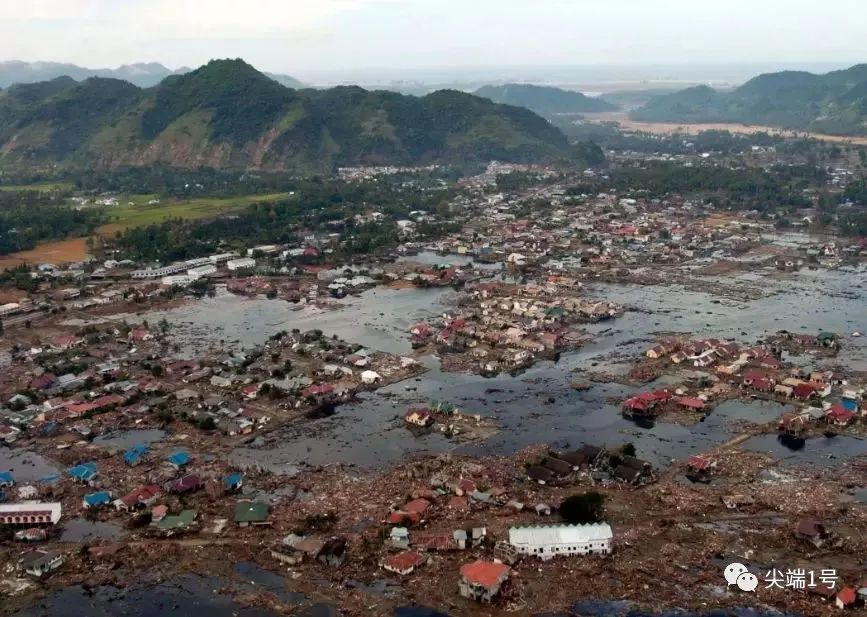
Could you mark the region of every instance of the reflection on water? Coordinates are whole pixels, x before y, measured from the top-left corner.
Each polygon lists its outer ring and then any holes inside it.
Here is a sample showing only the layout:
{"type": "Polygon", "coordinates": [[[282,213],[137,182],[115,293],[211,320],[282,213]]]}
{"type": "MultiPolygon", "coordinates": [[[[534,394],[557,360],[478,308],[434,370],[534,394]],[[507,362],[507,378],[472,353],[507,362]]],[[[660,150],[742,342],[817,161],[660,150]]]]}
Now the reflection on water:
{"type": "Polygon", "coordinates": [[[96,521],[89,521],[82,518],[63,521],[62,526],[63,530],[60,541],[65,542],[82,542],[94,540],[114,540],[118,539],[124,535],[123,529],[119,526],[113,523],[96,521]]]}
{"type": "MultiPolygon", "coordinates": [[[[732,401],[721,404],[706,420],[688,428],[659,421],[652,426],[639,426],[623,418],[614,400],[623,399],[637,390],[614,383],[595,384],[589,391],[577,392],[567,386],[574,372],[596,370],[612,363],[605,358],[614,352],[632,357],[643,352],[659,332],[683,332],[698,337],[732,338],[749,343],[781,329],[814,332],[826,329],[844,334],[865,329],[863,291],[854,284],[851,271],[823,271],[819,281],[813,273],[798,274],[784,281],[767,280],[773,296],[744,304],[716,304],[713,296],[680,288],[611,284],[589,284],[586,294],[639,308],[614,321],[586,326],[594,341],[574,352],[563,354],[558,363],[542,362],[517,376],[502,375],[489,379],[474,375],[443,373],[434,357],[421,358],[431,370],[418,378],[364,394],[358,403],[338,407],[336,416],[303,420],[283,429],[262,448],[236,449],[233,458],[260,462],[279,472],[293,472],[299,462],[317,465],[341,462],[370,467],[391,465],[414,453],[464,452],[509,454],[526,445],[547,442],[563,447],[585,443],[635,443],[639,455],[658,465],[712,448],[733,436],[731,425],[736,419],[764,423],[778,418],[786,406],[758,401],[732,401]],[[407,407],[432,400],[448,400],[466,410],[495,418],[502,430],[483,444],[463,445],[436,433],[414,436],[399,419],[407,407]]],[[[221,292],[216,297],[148,316],[152,322],[164,317],[177,326],[173,332],[189,353],[225,339],[242,348],[258,344],[279,330],[316,328],[375,349],[404,354],[411,352],[406,330],[417,320],[432,317],[448,309],[455,293],[449,289],[418,289],[396,290],[380,287],[341,301],[341,311],[294,310],[283,300],[248,299],[221,292]]],[[[864,452],[865,442],[842,438],[810,441],[796,454],[771,435],[747,441],[747,447],[769,452],[783,459],[819,463],[864,452]]],[[[840,364],[867,369],[867,338],[844,337],[844,351],[835,359],[815,364],[840,364]]]]}
{"type": "Polygon", "coordinates": [[[105,434],[97,437],[93,440],[93,444],[99,446],[106,446],[121,449],[128,449],[139,444],[145,444],[149,445],[161,440],[166,436],[166,432],[158,429],[131,429],[133,430],[119,431],[105,434]]]}

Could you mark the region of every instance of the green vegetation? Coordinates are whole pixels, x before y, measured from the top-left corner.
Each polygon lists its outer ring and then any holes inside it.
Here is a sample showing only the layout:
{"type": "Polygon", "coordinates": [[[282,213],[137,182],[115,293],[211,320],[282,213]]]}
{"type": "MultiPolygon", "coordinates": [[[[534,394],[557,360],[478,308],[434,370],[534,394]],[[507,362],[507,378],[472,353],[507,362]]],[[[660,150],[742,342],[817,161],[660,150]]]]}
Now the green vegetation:
{"type": "Polygon", "coordinates": [[[788,71],[759,75],[731,92],[720,92],[706,86],[693,87],[671,94],[654,97],[631,115],[636,120],[670,122],[731,122],[778,126],[795,129],[842,135],[867,135],[867,64],[860,64],[845,70],[819,75],[798,71],[788,71]]]}
{"type": "Polygon", "coordinates": [[[597,491],[588,491],[588,492],[567,497],[562,503],[559,510],[562,518],[569,524],[587,524],[600,522],[602,519],[605,496],[597,491]]]}
{"type": "Polygon", "coordinates": [[[142,195],[120,196],[121,205],[107,209],[107,221],[116,229],[123,229],[148,225],[175,219],[199,219],[217,216],[241,210],[253,203],[262,202],[272,202],[285,198],[286,194],[265,194],[261,195],[250,195],[227,198],[199,198],[161,201],[153,205],[147,202],[155,199],[155,195],[142,195]]]}
{"type": "Polygon", "coordinates": [[[76,210],[66,205],[67,193],[29,191],[1,191],[0,196],[0,255],[34,248],[39,241],[62,238],[72,235],[84,235],[92,233],[95,228],[104,222],[104,213],[98,209],[90,209],[76,210]]]}
{"type": "Polygon", "coordinates": [[[803,193],[806,189],[824,184],[826,177],[825,169],[808,166],[777,166],[767,170],[749,167],[729,167],[712,164],[688,166],[666,162],[657,162],[639,166],[625,166],[612,174],[612,185],[622,190],[637,190],[640,194],[652,197],[661,197],[672,193],[700,197],[716,207],[734,210],[756,210],[767,213],[794,208],[812,206],[812,201],[803,193]]]}
{"type": "Polygon", "coordinates": [[[206,161],[209,166],[237,169],[287,170],[302,174],[329,173],[339,166],[361,165],[487,162],[492,159],[520,162],[581,161],[586,152],[571,146],[559,130],[527,109],[503,105],[457,91],[439,91],[420,98],[343,86],[326,90],[293,90],[283,86],[240,60],[217,60],[187,74],[171,76],[147,91],[120,80],[92,78],[80,83],[62,77],[49,82],[14,87],[0,94],[0,164],[5,168],[56,164],[81,168],[114,169],[159,163],[192,170],[206,161]]]}
{"type": "MultiPolygon", "coordinates": [[[[232,216],[205,222],[197,221],[168,220],[159,224],[130,228],[117,235],[116,244],[131,258],[166,261],[190,258],[228,249],[268,243],[294,242],[300,229],[339,234],[342,254],[371,253],[381,247],[392,245],[396,240],[395,220],[406,218],[412,210],[435,211],[437,206],[451,198],[452,191],[425,191],[416,186],[404,188],[401,182],[378,182],[348,183],[336,180],[313,179],[299,183],[295,195],[247,197],[253,203],[232,216]],[[376,209],[386,216],[382,223],[356,224],[352,216],[370,209],[368,204],[376,204],[376,209]]],[[[450,224],[434,225],[428,224],[417,227],[422,237],[433,236],[453,228],[450,224]]],[[[238,200],[224,200],[228,203],[238,203],[238,200]]],[[[338,252],[335,257],[345,256],[338,252]]]]}
{"type": "Polygon", "coordinates": [[[477,96],[486,98],[498,103],[512,105],[526,108],[545,117],[561,114],[569,114],[610,111],[617,110],[616,106],[604,100],[589,97],[579,92],[563,90],[559,88],[538,86],[526,84],[507,84],[499,86],[484,86],[473,92],[477,96]]]}

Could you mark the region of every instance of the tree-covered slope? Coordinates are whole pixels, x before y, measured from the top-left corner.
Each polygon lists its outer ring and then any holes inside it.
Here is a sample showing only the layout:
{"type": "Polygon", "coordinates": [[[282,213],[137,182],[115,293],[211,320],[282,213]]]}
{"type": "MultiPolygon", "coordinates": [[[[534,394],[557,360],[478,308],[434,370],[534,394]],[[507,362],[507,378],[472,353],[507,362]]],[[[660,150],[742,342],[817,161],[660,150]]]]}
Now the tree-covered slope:
{"type": "Polygon", "coordinates": [[[523,107],[543,116],[562,114],[584,113],[612,111],[618,108],[606,101],[589,97],[579,92],[563,90],[559,88],[538,86],[526,84],[505,84],[497,86],[490,85],[481,87],[473,93],[477,96],[483,97],[499,103],[523,107]]]}
{"type": "Polygon", "coordinates": [[[704,86],[696,87],[653,98],[642,107],[632,113],[634,119],[648,121],[673,122],[732,122],[769,125],[847,135],[867,134],[867,66],[863,64],[822,75],[799,71],[788,71],[759,75],[731,92],[720,92],[704,86]]]}
{"type": "Polygon", "coordinates": [[[324,90],[296,90],[287,88],[240,60],[218,60],[186,74],[168,77],[156,86],[145,90],[118,80],[94,78],[79,84],[69,79],[12,88],[0,94],[0,164],[28,160],[106,167],[160,163],[186,167],[202,166],[324,172],[341,165],[487,161],[493,158],[519,162],[540,162],[587,158],[588,150],[572,146],[558,129],[527,109],[505,105],[456,91],[439,91],[420,98],[382,91],[369,91],[356,87],[341,87],[324,90]]]}

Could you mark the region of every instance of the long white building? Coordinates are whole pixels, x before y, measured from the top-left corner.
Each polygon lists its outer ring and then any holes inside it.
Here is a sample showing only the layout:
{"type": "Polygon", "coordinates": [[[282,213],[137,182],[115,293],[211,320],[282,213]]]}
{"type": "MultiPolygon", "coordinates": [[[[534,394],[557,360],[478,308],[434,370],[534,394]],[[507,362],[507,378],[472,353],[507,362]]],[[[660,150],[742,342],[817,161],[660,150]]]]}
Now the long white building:
{"type": "Polygon", "coordinates": [[[596,523],[583,525],[564,525],[513,527],[509,531],[509,542],[519,554],[538,556],[545,561],[559,555],[567,555],[610,554],[613,535],[610,525],[606,523],[596,523]]]}
{"type": "Polygon", "coordinates": [[[22,526],[29,526],[41,524],[56,524],[60,521],[61,515],[61,503],[52,503],[26,502],[25,503],[7,504],[0,504],[0,524],[22,526]]]}

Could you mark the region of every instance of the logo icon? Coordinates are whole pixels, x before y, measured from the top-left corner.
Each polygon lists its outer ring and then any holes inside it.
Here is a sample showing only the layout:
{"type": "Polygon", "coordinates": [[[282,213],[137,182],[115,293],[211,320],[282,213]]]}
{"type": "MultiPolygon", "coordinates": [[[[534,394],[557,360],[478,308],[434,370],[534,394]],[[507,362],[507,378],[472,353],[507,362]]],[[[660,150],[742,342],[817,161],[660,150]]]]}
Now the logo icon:
{"type": "Polygon", "coordinates": [[[754,574],[750,573],[745,565],[736,562],[728,565],[724,570],[724,576],[729,586],[736,585],[741,591],[754,592],[758,585],[758,579],[754,574]]]}

